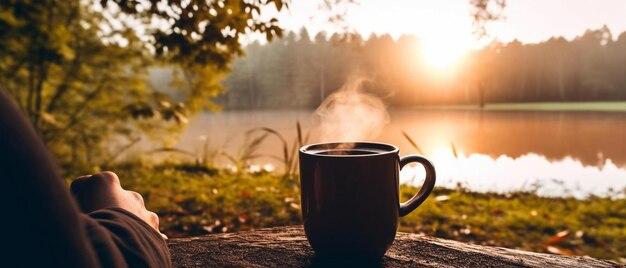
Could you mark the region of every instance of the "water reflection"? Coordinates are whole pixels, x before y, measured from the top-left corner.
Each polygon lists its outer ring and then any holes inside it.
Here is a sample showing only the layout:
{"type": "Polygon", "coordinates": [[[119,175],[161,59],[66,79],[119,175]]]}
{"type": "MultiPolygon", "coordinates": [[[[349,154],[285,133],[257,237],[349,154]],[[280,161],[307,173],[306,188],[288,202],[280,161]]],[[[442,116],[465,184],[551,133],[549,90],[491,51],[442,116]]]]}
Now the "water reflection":
{"type": "MultiPolygon", "coordinates": [[[[521,112],[464,110],[448,111],[406,109],[390,110],[391,122],[385,128],[377,141],[394,144],[400,147],[402,155],[416,152],[402,135],[403,131],[409,134],[417,143],[425,155],[434,161],[439,173],[439,185],[453,186],[460,181],[472,189],[501,191],[533,187],[533,183],[540,182],[542,194],[550,195],[595,193],[600,194],[606,193],[609,188],[620,189],[626,186],[626,113],[580,112],[521,112]],[[452,146],[456,149],[458,158],[453,157],[452,146]]],[[[305,129],[312,129],[312,142],[319,141],[315,128],[316,123],[311,117],[311,111],[300,110],[264,111],[231,111],[215,114],[202,114],[193,121],[177,146],[189,150],[197,150],[203,142],[197,137],[208,136],[212,146],[223,148],[226,152],[235,153],[243,143],[243,133],[254,127],[268,127],[276,129],[289,141],[296,138],[295,122],[300,121],[305,129]]],[[[268,139],[260,149],[260,153],[278,155],[282,154],[282,144],[276,139],[268,139]]],[[[262,165],[270,163],[280,169],[280,163],[270,158],[259,158],[254,163],[262,165]]],[[[226,159],[220,159],[217,164],[227,164],[226,159]]],[[[408,181],[415,174],[410,174],[403,180],[408,181]]],[[[404,173],[414,172],[408,169],[404,173]]]]}
{"type": "MultiPolygon", "coordinates": [[[[583,197],[592,194],[604,196],[608,194],[615,195],[610,190],[619,191],[626,188],[626,169],[617,167],[611,160],[607,160],[602,166],[585,166],[580,161],[567,157],[561,160],[551,161],[540,155],[532,153],[515,158],[503,155],[494,159],[490,156],[481,154],[461,155],[456,158],[451,154],[447,156],[441,155],[433,157],[433,161],[438,173],[438,179],[437,186],[456,187],[459,183],[465,187],[479,191],[507,192],[513,190],[525,190],[536,191],[543,196],[556,196],[569,195],[577,197],[583,197]]],[[[423,168],[415,166],[403,168],[401,175],[401,182],[414,185],[421,185],[425,176],[423,168]]]]}
{"type": "Polygon", "coordinates": [[[578,112],[520,112],[491,111],[487,112],[473,111],[422,111],[420,110],[392,110],[392,123],[380,140],[391,140],[406,144],[399,133],[402,129],[416,139],[428,154],[452,143],[460,150],[469,153],[478,153],[497,157],[501,155],[517,157],[530,153],[534,153],[545,156],[548,160],[558,160],[570,157],[580,160],[585,165],[602,165],[605,159],[610,159],[619,166],[626,166],[626,113],[578,112]]]}

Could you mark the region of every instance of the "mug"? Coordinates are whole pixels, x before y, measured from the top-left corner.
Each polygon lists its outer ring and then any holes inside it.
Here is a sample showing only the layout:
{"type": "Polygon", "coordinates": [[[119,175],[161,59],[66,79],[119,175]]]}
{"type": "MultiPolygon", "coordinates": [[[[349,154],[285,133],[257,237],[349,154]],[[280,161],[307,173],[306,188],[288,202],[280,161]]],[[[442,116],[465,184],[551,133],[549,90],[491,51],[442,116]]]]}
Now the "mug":
{"type": "Polygon", "coordinates": [[[369,142],[335,142],[306,145],[299,150],[301,189],[301,202],[302,214],[306,236],[316,254],[330,256],[377,258],[382,257],[392,244],[398,227],[398,218],[408,214],[421,205],[431,192],[435,185],[436,175],[434,167],[430,161],[420,155],[410,155],[400,158],[398,147],[389,144],[369,142]],[[417,162],[424,166],[426,173],[425,182],[417,194],[404,203],[399,203],[399,170],[411,162],[417,162]]]}

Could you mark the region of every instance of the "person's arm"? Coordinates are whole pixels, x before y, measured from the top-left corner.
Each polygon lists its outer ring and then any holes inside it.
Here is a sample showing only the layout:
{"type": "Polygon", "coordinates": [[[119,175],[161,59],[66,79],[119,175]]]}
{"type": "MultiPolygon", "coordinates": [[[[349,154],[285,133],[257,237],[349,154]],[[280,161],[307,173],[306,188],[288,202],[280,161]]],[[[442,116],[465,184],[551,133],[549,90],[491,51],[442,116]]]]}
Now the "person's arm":
{"type": "Polygon", "coordinates": [[[143,221],[126,212],[114,208],[95,211],[89,215],[81,213],[71,196],[46,148],[26,118],[15,104],[0,87],[0,179],[2,183],[0,188],[1,208],[2,217],[0,223],[2,250],[2,266],[13,267],[121,267],[136,263],[133,256],[155,266],[171,266],[167,248],[163,240],[158,238],[158,233],[143,221]]]}
{"type": "MultiPolygon", "coordinates": [[[[164,239],[166,237],[158,231],[159,221],[158,216],[145,208],[142,196],[135,192],[125,190],[121,187],[119,179],[114,172],[103,172],[92,176],[84,176],[77,179],[71,184],[71,192],[76,199],[82,211],[88,215],[83,219],[87,224],[87,231],[95,248],[115,246],[130,267],[171,267],[169,252],[164,239]]],[[[102,263],[108,263],[116,257],[117,252],[96,250],[102,263]]]]}
{"type": "Polygon", "coordinates": [[[95,249],[99,259],[99,263],[104,267],[119,267],[123,266],[134,267],[171,267],[170,256],[166,243],[159,233],[154,230],[135,215],[121,208],[112,207],[98,210],[86,215],[82,215],[84,224],[91,243],[95,249]]]}

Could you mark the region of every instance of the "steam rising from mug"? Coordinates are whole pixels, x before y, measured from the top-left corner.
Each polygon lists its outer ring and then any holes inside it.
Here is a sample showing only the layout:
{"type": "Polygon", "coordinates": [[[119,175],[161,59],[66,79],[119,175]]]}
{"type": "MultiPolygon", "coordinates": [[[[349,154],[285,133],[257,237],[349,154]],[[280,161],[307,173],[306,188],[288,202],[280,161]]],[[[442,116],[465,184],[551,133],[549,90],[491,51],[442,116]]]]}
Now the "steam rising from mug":
{"type": "Polygon", "coordinates": [[[321,141],[356,141],[371,140],[377,138],[380,134],[383,128],[389,121],[389,116],[383,103],[379,98],[372,94],[367,93],[363,91],[362,86],[366,80],[360,77],[351,77],[338,91],[328,96],[316,110],[316,114],[320,121],[320,135],[321,141]]]}

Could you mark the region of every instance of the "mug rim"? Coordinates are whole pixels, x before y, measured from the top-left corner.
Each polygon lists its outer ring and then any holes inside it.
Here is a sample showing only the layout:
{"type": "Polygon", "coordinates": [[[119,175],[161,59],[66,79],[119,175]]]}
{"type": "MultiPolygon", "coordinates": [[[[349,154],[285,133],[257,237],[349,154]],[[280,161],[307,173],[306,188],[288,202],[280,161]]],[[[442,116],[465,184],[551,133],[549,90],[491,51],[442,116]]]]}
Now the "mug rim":
{"type": "Polygon", "coordinates": [[[392,144],[378,142],[364,141],[334,141],[328,142],[315,143],[302,146],[299,150],[300,153],[312,156],[319,157],[339,158],[372,157],[382,156],[386,155],[395,154],[399,154],[399,147],[392,144]],[[359,145],[375,145],[369,148],[383,150],[383,152],[379,152],[371,154],[353,155],[329,155],[317,154],[309,152],[312,147],[329,146],[343,144],[348,143],[355,144],[355,148],[359,145]],[[379,147],[387,147],[387,149],[382,149],[379,147]]]}

